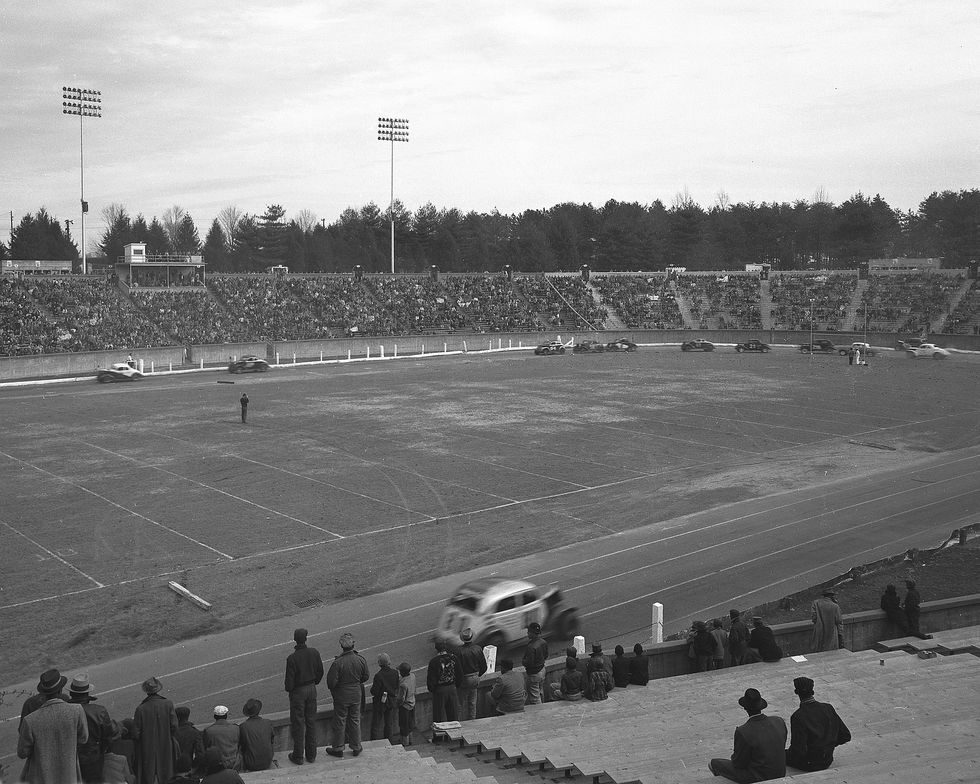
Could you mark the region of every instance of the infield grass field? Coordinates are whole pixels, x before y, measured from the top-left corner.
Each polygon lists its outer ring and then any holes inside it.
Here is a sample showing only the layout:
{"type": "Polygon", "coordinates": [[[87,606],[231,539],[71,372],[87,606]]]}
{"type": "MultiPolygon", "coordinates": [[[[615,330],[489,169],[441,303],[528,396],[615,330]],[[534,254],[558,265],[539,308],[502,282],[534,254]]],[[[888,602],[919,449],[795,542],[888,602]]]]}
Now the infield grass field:
{"type": "Polygon", "coordinates": [[[743,499],[908,465],[927,454],[980,444],[979,360],[963,356],[941,363],[888,354],[859,369],[838,356],[804,356],[788,349],[766,355],[690,354],[662,347],[629,354],[535,357],[526,352],[289,368],[253,376],[204,373],[113,385],[90,383],[0,390],[0,623],[5,630],[0,684],[30,677],[49,663],[64,668],[295,612],[303,606],[371,593],[743,499]],[[167,580],[177,580],[215,605],[205,614],[166,589],[167,580]],[[238,398],[246,390],[251,400],[247,425],[239,422],[238,398]]]}

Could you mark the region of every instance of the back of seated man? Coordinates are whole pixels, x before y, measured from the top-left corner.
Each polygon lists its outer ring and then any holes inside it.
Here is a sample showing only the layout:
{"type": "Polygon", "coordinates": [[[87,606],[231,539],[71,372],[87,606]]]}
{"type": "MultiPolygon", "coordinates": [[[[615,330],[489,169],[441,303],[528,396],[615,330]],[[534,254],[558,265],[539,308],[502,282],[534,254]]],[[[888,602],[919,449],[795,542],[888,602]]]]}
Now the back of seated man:
{"type": "Polygon", "coordinates": [[[805,771],[817,771],[829,768],[833,761],[834,748],[851,741],[851,734],[831,704],[817,702],[814,698],[814,680],[804,677],[794,678],[794,690],[800,700],[800,707],[791,716],[791,742],[786,754],[787,765],[805,771]]]}
{"type": "Polygon", "coordinates": [[[785,746],[787,732],[784,720],[777,716],[767,716],[762,712],[768,705],[757,689],[749,688],[737,702],[748,713],[748,720],[736,729],[734,739],[734,749],[730,759],[719,758],[711,759],[708,766],[713,775],[720,776],[745,784],[781,778],[786,775],[786,763],[785,746]]]}
{"type": "Polygon", "coordinates": [[[504,659],[500,661],[501,677],[491,690],[489,699],[492,707],[496,713],[501,714],[516,712],[523,712],[527,694],[524,683],[524,678],[518,673],[513,670],[514,665],[512,660],[504,659]]]}

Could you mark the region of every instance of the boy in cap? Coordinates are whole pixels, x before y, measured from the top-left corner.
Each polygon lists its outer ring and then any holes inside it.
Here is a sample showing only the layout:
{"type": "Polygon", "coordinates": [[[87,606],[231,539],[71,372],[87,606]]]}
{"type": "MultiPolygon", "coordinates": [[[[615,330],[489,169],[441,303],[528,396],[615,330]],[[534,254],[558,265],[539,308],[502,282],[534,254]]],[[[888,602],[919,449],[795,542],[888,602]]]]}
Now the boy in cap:
{"type": "Polygon", "coordinates": [[[373,679],[370,692],[372,697],[371,740],[391,739],[393,721],[396,717],[395,696],[398,686],[398,672],[392,668],[390,656],[386,653],[380,653],[377,659],[379,669],[373,679]]]}
{"type": "Polygon", "coordinates": [[[395,703],[398,709],[398,714],[400,741],[403,746],[410,746],[412,742],[412,733],[415,727],[415,709],[416,679],[409,663],[403,661],[398,667],[399,680],[395,699],[395,703]]]}
{"type": "Polygon", "coordinates": [[[249,698],[243,707],[242,712],[247,718],[239,727],[240,735],[240,745],[243,769],[247,771],[257,771],[266,770],[271,767],[273,759],[274,728],[271,721],[261,716],[262,704],[261,700],[249,698]]]}
{"type": "Polygon", "coordinates": [[[786,775],[786,762],[785,747],[787,732],[784,720],[776,716],[766,716],[762,711],[768,706],[758,690],[750,687],[737,702],[748,713],[748,720],[736,729],[734,739],[734,750],[730,759],[715,758],[710,760],[708,768],[716,776],[721,776],[743,784],[781,778],[786,775]]]}
{"type": "Polygon", "coordinates": [[[831,704],[817,702],[814,698],[814,681],[806,677],[794,678],[794,690],[800,700],[800,707],[791,715],[791,741],[786,753],[786,762],[789,766],[805,771],[817,771],[827,769],[833,763],[833,753],[835,748],[850,741],[851,734],[831,704]]]}
{"type": "Polygon", "coordinates": [[[223,705],[216,705],[213,712],[214,723],[203,731],[203,741],[206,752],[214,747],[220,751],[224,768],[235,771],[242,770],[240,751],[241,736],[239,726],[228,721],[229,709],[223,705]]]}

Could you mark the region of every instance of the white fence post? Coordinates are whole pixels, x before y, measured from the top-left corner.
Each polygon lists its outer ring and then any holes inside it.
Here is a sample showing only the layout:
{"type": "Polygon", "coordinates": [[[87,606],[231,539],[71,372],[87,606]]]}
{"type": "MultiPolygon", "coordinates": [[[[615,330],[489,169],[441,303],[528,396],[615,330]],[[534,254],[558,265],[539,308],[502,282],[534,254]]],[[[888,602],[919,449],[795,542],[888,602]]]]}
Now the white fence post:
{"type": "Polygon", "coordinates": [[[423,342],[421,345],[421,355],[424,355],[425,353],[425,345],[423,342]]]}
{"type": "Polygon", "coordinates": [[[578,635],[573,638],[573,646],[578,654],[583,656],[585,653],[585,639],[583,635],[578,635]]]}
{"type": "Polygon", "coordinates": [[[397,344],[394,344],[393,349],[393,357],[397,358],[398,354],[398,351],[397,344]]]}
{"type": "Polygon", "coordinates": [[[171,360],[169,363],[169,370],[171,373],[173,369],[173,365],[171,360]]]}
{"type": "Polygon", "coordinates": [[[663,642],[663,605],[659,602],[652,604],[652,639],[654,643],[659,643],[663,642]]]}
{"type": "Polygon", "coordinates": [[[296,364],[297,362],[297,357],[295,351],[293,354],[293,363],[296,364]]]}
{"type": "Polygon", "coordinates": [[[380,358],[384,359],[385,355],[385,349],[383,344],[381,345],[380,346],[380,358]]]}
{"type": "Polygon", "coordinates": [[[444,342],[444,353],[448,353],[448,344],[444,342]]]}
{"type": "Polygon", "coordinates": [[[280,363],[280,353],[277,351],[275,355],[276,357],[276,364],[279,365],[280,363]]]}
{"type": "Polygon", "coordinates": [[[203,356],[200,361],[200,369],[204,370],[204,361],[203,356]]]}
{"type": "Polygon", "coordinates": [[[150,373],[153,374],[154,372],[154,361],[151,360],[150,366],[151,364],[150,373]]]}
{"type": "Polygon", "coordinates": [[[352,356],[351,349],[348,349],[347,359],[350,361],[352,356]]]}
{"type": "Polygon", "coordinates": [[[320,360],[322,363],[323,359],[323,353],[324,352],[320,351],[320,360]]]}

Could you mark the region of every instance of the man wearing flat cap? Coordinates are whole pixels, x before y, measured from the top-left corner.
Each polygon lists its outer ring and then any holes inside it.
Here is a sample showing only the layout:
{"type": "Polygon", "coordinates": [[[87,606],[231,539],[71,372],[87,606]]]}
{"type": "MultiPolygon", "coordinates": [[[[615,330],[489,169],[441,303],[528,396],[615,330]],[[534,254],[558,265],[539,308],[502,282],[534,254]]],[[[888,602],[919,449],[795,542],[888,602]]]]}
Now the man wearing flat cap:
{"type": "Polygon", "coordinates": [[[831,704],[817,702],[814,698],[814,681],[806,677],[799,677],[793,680],[794,690],[800,700],[800,707],[791,715],[791,741],[786,753],[787,765],[807,772],[828,769],[833,762],[834,748],[851,741],[851,734],[831,704]]]}
{"type": "Polygon", "coordinates": [[[749,688],[737,702],[748,713],[748,720],[736,729],[734,739],[734,750],[730,759],[714,758],[709,763],[709,770],[716,776],[721,776],[743,784],[781,778],[786,775],[786,763],[785,748],[787,732],[784,720],[777,716],[767,716],[762,711],[769,705],[757,689],[749,688]]]}
{"type": "Polygon", "coordinates": [[[841,611],[836,599],[836,592],[829,588],[822,592],[822,596],[812,602],[811,609],[811,620],[813,625],[810,652],[837,650],[843,646],[843,628],[841,611]]]}
{"type": "Polygon", "coordinates": [[[271,721],[261,716],[262,706],[262,701],[251,697],[244,705],[242,712],[247,718],[239,725],[241,752],[244,771],[257,771],[266,770],[271,767],[273,759],[274,729],[271,721]]]}
{"type": "Polygon", "coordinates": [[[239,726],[228,721],[229,708],[223,705],[216,705],[213,710],[214,723],[203,730],[203,741],[205,752],[216,747],[220,752],[224,768],[229,770],[240,771],[242,767],[240,752],[241,735],[239,726]]]}
{"type": "Polygon", "coordinates": [[[541,625],[537,622],[532,622],[527,626],[528,642],[522,658],[522,663],[525,669],[525,686],[528,704],[537,704],[541,702],[541,690],[544,677],[544,670],[548,654],[547,642],[543,639],[541,625]]]}
{"type": "Polygon", "coordinates": [[[86,717],[88,732],[88,742],[78,745],[78,753],[83,783],[88,784],[100,784],[104,781],[103,772],[104,755],[108,750],[115,733],[114,725],[105,707],[95,704],[97,697],[93,695],[88,674],[78,674],[71,682],[69,689],[69,702],[81,705],[86,717]]]}
{"type": "Polygon", "coordinates": [[[458,650],[457,654],[462,672],[462,680],[457,690],[460,710],[460,720],[469,720],[477,718],[477,704],[478,690],[481,677],[487,672],[488,666],[483,648],[474,642],[472,629],[467,627],[459,634],[462,644],[458,650]]]}
{"type": "Polygon", "coordinates": [[[68,679],[57,670],[48,670],[42,675],[36,691],[44,700],[38,707],[23,718],[20,727],[17,748],[17,757],[26,760],[20,781],[35,784],[62,784],[81,781],[81,772],[78,755],[78,745],[86,743],[88,738],[87,722],[81,705],[66,702],[61,692],[68,679]]]}
{"type": "Polygon", "coordinates": [[[152,784],[169,781],[173,775],[175,758],[174,737],[178,724],[174,705],[171,700],[160,695],[162,684],[158,678],[152,677],[143,682],[142,691],[147,695],[135,710],[132,738],[135,742],[137,765],[136,776],[139,784],[152,784]]]}
{"type": "Polygon", "coordinates": [[[293,749],[287,758],[293,763],[299,765],[304,763],[304,754],[306,762],[313,762],[316,757],[317,747],[316,738],[317,686],[323,678],[324,670],[321,656],[317,649],[307,646],[308,631],[300,627],[294,631],[295,650],[287,658],[285,674],[285,689],[289,696],[290,727],[293,749]]]}
{"type": "Polygon", "coordinates": [[[352,634],[345,632],[339,640],[342,651],[331,664],[327,673],[327,684],[333,700],[332,745],[326,749],[327,754],[336,757],[343,757],[345,742],[349,743],[354,757],[358,756],[362,751],[360,726],[361,710],[364,699],[363,685],[369,678],[368,666],[363,656],[355,650],[355,640],[352,634]]]}

